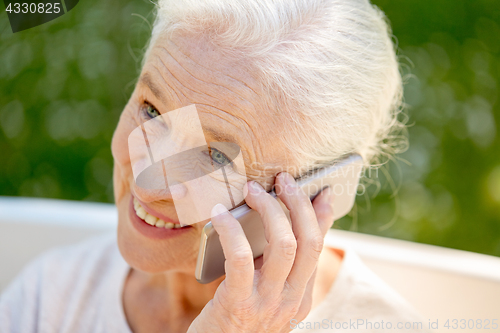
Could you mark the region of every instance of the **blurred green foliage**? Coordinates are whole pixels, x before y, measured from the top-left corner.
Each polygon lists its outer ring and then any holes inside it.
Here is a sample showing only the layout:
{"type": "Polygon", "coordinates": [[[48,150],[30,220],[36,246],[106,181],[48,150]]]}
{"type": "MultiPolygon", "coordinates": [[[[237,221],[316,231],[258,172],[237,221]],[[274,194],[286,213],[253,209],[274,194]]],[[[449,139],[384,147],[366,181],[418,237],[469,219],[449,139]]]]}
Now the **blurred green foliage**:
{"type": "MultiPolygon", "coordinates": [[[[351,215],[337,222],[335,227],[367,233],[495,255],[500,255],[500,136],[497,132],[500,127],[499,85],[500,75],[500,2],[496,0],[404,0],[375,0],[375,4],[384,10],[392,24],[406,81],[405,100],[408,105],[410,149],[399,157],[403,160],[388,163],[384,169],[372,172],[372,178],[381,186],[368,186],[365,196],[358,197],[357,206],[351,215]]],[[[0,20],[0,195],[29,196],[112,202],[112,160],[110,144],[115,125],[137,78],[141,54],[150,30],[152,4],[146,1],[114,0],[104,1],[84,0],[74,10],[51,22],[29,30],[13,34],[2,6],[0,20]]]]}
{"type": "Polygon", "coordinates": [[[149,15],[152,9],[151,3],[144,1],[88,1],[81,1],[75,9],[55,20],[35,28],[13,34],[5,12],[0,15],[0,121],[1,128],[0,147],[2,162],[0,166],[0,194],[113,202],[111,178],[113,161],[110,152],[111,138],[119,116],[132,90],[139,69],[137,61],[149,33],[148,23],[141,18],[149,15]]]}

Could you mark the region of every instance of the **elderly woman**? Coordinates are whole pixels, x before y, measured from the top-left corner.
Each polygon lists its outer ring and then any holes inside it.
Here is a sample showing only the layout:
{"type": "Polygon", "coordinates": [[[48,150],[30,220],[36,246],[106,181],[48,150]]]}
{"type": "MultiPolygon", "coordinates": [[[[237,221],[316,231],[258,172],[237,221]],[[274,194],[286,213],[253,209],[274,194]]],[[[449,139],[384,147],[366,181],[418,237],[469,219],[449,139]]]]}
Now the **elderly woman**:
{"type": "MultiPolygon", "coordinates": [[[[398,123],[396,119],[401,97],[401,81],[393,43],[383,13],[366,0],[239,0],[158,0],[156,19],[138,83],[120,118],[112,143],[115,197],[119,218],[117,237],[100,237],[79,245],[47,253],[26,268],[19,278],[6,290],[0,301],[0,332],[241,332],[313,332],[338,329],[368,331],[395,330],[401,323],[421,321],[410,306],[368,270],[352,252],[323,245],[324,238],[333,222],[333,191],[326,189],[311,202],[297,186],[294,179],[313,169],[330,164],[346,154],[359,153],[367,165],[389,149],[388,137],[398,123]],[[208,284],[200,284],[193,278],[201,234],[206,221],[181,226],[172,191],[139,186],[134,175],[128,140],[133,131],[149,120],[190,105],[195,105],[207,142],[233,142],[240,147],[246,170],[246,203],[261,215],[268,243],[263,257],[255,260],[242,228],[222,204],[212,209],[212,222],[219,236],[226,258],[226,275],[208,284]],[[267,193],[273,185],[282,192],[278,196],[290,211],[291,225],[278,202],[267,193]]],[[[224,154],[211,153],[211,159],[226,158],[224,154]]],[[[415,331],[423,331],[424,324],[412,326],[415,331]]]]}

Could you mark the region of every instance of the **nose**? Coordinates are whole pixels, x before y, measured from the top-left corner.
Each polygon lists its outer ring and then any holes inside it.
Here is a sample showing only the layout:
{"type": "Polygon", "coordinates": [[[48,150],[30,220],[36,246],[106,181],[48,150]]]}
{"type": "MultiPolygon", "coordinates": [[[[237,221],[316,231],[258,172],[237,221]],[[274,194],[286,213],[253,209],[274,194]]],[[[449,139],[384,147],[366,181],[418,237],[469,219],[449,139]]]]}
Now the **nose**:
{"type": "Polygon", "coordinates": [[[170,183],[167,178],[165,167],[163,161],[159,161],[154,163],[140,173],[136,178],[134,182],[134,191],[139,200],[146,203],[156,201],[170,201],[182,199],[187,195],[188,189],[182,182],[173,182],[172,177],[170,177],[170,183]]]}
{"type": "Polygon", "coordinates": [[[136,184],[134,184],[134,192],[137,198],[144,203],[148,203],[156,201],[169,201],[173,202],[175,197],[176,200],[185,197],[187,193],[187,188],[182,184],[178,184],[174,186],[163,189],[146,189],[142,188],[136,184]]]}

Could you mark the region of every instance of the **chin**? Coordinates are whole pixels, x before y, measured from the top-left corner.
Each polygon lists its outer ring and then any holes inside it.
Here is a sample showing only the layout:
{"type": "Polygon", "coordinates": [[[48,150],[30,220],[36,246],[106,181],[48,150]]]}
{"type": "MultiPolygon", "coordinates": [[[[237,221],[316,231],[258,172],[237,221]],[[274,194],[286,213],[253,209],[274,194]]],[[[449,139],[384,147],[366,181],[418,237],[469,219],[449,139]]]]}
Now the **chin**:
{"type": "Polygon", "coordinates": [[[200,236],[200,227],[192,226],[172,236],[168,236],[156,237],[146,232],[134,225],[138,221],[132,221],[130,203],[130,195],[125,195],[117,202],[118,216],[118,228],[117,233],[118,246],[121,254],[125,260],[132,268],[146,273],[157,274],[171,272],[179,272],[194,275],[199,248],[200,236]]]}

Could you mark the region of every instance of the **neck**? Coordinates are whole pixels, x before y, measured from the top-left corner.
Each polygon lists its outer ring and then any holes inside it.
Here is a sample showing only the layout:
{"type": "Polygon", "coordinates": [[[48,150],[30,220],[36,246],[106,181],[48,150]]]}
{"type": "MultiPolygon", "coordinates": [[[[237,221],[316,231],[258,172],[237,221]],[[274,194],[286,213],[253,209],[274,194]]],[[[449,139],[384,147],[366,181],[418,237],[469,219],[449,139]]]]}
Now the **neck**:
{"type": "Polygon", "coordinates": [[[179,272],[169,272],[152,275],[131,269],[124,286],[123,297],[124,311],[132,331],[137,333],[154,331],[185,332],[190,323],[200,313],[203,308],[213,297],[217,288],[222,281],[224,277],[208,284],[201,284],[197,282],[193,275],[179,272]]]}

